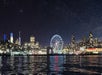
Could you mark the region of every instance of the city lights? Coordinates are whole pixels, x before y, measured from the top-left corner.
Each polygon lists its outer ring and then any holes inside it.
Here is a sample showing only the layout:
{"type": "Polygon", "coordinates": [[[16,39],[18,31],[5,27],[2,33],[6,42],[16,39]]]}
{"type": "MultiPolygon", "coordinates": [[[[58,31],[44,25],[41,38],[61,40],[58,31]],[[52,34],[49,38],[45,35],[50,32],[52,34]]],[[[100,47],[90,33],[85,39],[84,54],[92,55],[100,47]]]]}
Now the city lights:
{"type": "MultiPolygon", "coordinates": [[[[89,38],[85,41],[86,40],[79,41],[81,42],[76,42],[75,37],[76,36],[72,36],[71,41],[67,46],[67,47],[64,46],[63,41],[60,35],[55,34],[51,39],[51,41],[49,41],[50,45],[50,46],[52,49],[50,52],[50,54],[76,54],[74,55],[82,54],[101,54],[102,52],[102,43],[94,38],[92,33],[89,33],[89,38]]],[[[36,54],[37,55],[42,54],[46,55],[47,53],[47,49],[45,48],[41,48],[39,42],[36,42],[36,40],[34,36],[30,36],[29,38],[30,38],[29,42],[25,42],[25,43],[21,45],[21,40],[20,33],[18,38],[14,43],[14,40],[13,33],[10,34],[10,39],[7,39],[6,34],[4,34],[4,38],[3,42],[0,43],[0,54],[15,55],[32,55],[36,54]]]]}

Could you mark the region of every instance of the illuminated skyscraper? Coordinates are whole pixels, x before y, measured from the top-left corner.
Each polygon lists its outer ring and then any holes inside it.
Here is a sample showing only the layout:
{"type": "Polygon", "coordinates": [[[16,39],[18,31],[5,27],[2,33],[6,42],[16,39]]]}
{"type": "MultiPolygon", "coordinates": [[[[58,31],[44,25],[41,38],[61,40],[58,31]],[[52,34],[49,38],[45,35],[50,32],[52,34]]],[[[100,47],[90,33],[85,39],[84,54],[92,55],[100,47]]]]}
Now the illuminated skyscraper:
{"type": "Polygon", "coordinates": [[[21,36],[19,31],[19,35],[18,42],[19,40],[19,45],[21,45],[21,36]]]}
{"type": "Polygon", "coordinates": [[[10,42],[13,43],[13,33],[10,33],[10,42]]]}
{"type": "Polygon", "coordinates": [[[29,43],[31,48],[39,48],[39,43],[37,42],[35,42],[35,38],[36,37],[32,36],[30,38],[30,43],[29,43]]]}
{"type": "Polygon", "coordinates": [[[89,43],[92,48],[94,44],[94,40],[93,35],[90,31],[89,36],[89,43]]]}
{"type": "Polygon", "coordinates": [[[6,42],[7,38],[6,34],[4,34],[3,37],[4,42],[6,42]]]}
{"type": "Polygon", "coordinates": [[[35,43],[35,38],[36,37],[32,36],[30,38],[30,43],[35,43]]]}
{"type": "Polygon", "coordinates": [[[30,38],[30,44],[31,48],[34,48],[35,44],[35,38],[36,37],[32,36],[30,38]]]}

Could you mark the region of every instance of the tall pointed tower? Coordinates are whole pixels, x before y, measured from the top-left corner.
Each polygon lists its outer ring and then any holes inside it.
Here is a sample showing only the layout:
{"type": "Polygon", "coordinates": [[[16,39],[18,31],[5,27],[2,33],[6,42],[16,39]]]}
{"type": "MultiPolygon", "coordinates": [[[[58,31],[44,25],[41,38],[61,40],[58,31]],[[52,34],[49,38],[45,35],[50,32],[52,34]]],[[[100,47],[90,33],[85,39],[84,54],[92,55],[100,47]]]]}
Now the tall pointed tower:
{"type": "Polygon", "coordinates": [[[19,35],[18,42],[19,40],[19,45],[21,45],[21,32],[19,30],[19,35]]]}

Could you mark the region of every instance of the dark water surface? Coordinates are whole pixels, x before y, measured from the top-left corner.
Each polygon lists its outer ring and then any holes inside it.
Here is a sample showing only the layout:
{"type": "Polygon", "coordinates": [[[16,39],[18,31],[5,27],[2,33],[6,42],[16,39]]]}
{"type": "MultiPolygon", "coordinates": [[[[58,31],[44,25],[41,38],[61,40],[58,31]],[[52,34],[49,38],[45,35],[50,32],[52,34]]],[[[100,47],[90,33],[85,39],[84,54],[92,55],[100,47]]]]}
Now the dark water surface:
{"type": "Polygon", "coordinates": [[[0,75],[102,75],[102,55],[76,55],[78,56],[74,55],[53,55],[47,56],[43,55],[39,56],[35,55],[36,56],[0,56],[0,75]]]}

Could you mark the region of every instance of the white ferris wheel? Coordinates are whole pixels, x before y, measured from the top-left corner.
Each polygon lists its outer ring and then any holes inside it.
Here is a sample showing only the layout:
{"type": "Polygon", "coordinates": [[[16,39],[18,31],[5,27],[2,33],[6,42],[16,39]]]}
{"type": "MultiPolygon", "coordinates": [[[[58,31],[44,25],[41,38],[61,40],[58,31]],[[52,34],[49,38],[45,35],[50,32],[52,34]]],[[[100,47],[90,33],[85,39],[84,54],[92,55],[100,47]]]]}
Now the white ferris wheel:
{"type": "Polygon", "coordinates": [[[61,37],[62,36],[55,34],[57,35],[55,35],[51,38],[50,45],[53,49],[54,53],[61,53],[63,48],[63,41],[61,37]]]}

